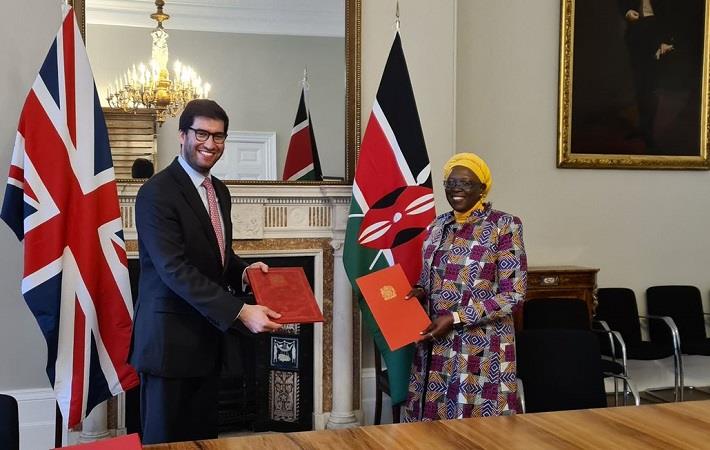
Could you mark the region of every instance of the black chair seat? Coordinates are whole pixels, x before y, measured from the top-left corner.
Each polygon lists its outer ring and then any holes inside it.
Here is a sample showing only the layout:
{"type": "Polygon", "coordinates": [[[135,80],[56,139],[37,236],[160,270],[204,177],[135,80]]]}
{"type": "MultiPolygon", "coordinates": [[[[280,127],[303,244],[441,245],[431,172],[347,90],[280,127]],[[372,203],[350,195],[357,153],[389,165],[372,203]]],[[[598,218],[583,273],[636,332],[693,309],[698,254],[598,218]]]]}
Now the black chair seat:
{"type": "Polygon", "coordinates": [[[655,360],[673,356],[674,352],[672,344],[661,344],[649,341],[640,341],[630,344],[626,342],[627,357],[630,359],[641,360],[655,360]]]}
{"type": "Polygon", "coordinates": [[[710,356],[710,341],[709,337],[704,339],[690,340],[685,341],[681,341],[681,346],[683,354],[694,355],[701,355],[710,356]]]}
{"type": "Polygon", "coordinates": [[[614,361],[608,360],[601,358],[601,369],[603,373],[610,373],[620,375],[624,375],[624,369],[623,365],[619,363],[614,361]]]}

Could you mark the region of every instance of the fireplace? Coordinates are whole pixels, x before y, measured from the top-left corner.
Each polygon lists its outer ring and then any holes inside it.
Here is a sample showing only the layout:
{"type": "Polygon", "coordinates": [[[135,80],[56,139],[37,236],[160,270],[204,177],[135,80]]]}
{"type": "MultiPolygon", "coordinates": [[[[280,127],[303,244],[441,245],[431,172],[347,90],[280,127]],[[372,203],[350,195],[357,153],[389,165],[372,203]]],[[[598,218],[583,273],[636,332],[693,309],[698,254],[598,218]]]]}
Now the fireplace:
{"type": "MultiPolygon", "coordinates": [[[[313,426],[313,324],[295,324],[285,326],[278,332],[255,335],[251,340],[253,345],[242,345],[245,372],[244,376],[235,378],[222,377],[219,396],[219,432],[246,430],[251,431],[281,431],[286,432],[311,430],[313,426]]],[[[272,256],[260,258],[256,257],[244,258],[249,262],[262,261],[273,267],[283,267],[294,266],[303,268],[310,284],[314,287],[314,256],[272,256]]]]}
{"type": "MultiPolygon", "coordinates": [[[[311,430],[313,426],[313,324],[296,324],[284,326],[279,332],[259,334],[251,338],[244,336],[242,350],[244,372],[242,376],[221,376],[218,404],[218,426],[220,432],[249,431],[277,431],[286,432],[311,430]]],[[[312,288],[315,280],[315,256],[286,256],[248,257],[243,258],[248,262],[262,261],[272,267],[302,267],[312,288]]],[[[140,432],[140,404],[139,389],[135,388],[126,394],[125,420],[128,433],[140,432]]],[[[137,257],[129,258],[129,271],[134,304],[137,297],[140,268],[137,257]]]]}

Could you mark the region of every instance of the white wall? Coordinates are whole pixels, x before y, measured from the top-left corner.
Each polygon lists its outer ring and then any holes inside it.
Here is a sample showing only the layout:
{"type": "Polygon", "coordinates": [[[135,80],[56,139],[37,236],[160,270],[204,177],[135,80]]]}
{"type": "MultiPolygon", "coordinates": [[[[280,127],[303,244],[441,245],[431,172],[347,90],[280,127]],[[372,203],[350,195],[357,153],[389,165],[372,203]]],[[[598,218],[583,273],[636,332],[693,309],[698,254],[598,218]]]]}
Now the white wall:
{"type": "MultiPolygon", "coordinates": [[[[59,2],[46,0],[24,0],[3,3],[4,16],[8,18],[0,29],[0,53],[3,63],[0,67],[0,102],[3,106],[3,116],[0,122],[0,196],[4,198],[6,176],[9,168],[20,111],[45,55],[59,27],[61,16],[59,2]]],[[[41,388],[50,386],[45,373],[46,353],[45,342],[36,323],[20,293],[20,282],[22,271],[21,245],[3,221],[0,226],[0,317],[0,391],[28,388],[41,388]]]]}
{"type": "MultiPolygon", "coordinates": [[[[54,402],[45,371],[46,357],[46,344],[36,323],[20,293],[20,282],[22,270],[21,245],[7,226],[2,222],[0,231],[0,391],[14,396],[19,401],[20,439],[22,449],[49,448],[54,442],[54,402]]],[[[9,168],[19,116],[23,103],[52,40],[58,29],[61,18],[59,2],[43,0],[25,0],[3,3],[4,17],[8,18],[0,29],[0,57],[4,63],[0,67],[0,102],[3,106],[3,116],[0,125],[0,198],[4,198],[6,176],[9,168]]]]}

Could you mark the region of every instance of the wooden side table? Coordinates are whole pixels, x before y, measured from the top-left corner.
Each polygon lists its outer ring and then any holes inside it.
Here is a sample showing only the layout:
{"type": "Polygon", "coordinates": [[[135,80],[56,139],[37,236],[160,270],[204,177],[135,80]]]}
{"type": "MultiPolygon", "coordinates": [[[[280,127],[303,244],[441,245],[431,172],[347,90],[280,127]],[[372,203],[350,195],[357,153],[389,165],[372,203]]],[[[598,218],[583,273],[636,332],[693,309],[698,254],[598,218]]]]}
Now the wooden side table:
{"type": "MultiPolygon", "coordinates": [[[[541,298],[559,298],[582,299],[587,303],[590,316],[592,318],[596,304],[596,276],[600,269],[576,266],[529,266],[528,271],[528,281],[526,302],[541,298]]],[[[514,315],[516,329],[520,331],[523,327],[523,306],[514,315]]]]}

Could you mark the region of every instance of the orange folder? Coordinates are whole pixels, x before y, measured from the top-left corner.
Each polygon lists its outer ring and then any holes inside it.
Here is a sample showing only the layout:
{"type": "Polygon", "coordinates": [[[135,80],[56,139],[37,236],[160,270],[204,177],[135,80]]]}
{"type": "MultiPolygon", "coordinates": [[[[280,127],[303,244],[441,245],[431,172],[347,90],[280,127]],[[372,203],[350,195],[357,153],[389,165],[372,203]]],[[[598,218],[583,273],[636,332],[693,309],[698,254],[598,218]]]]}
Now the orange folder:
{"type": "Polygon", "coordinates": [[[282,324],[304,323],[323,322],[323,317],[304,271],[301,267],[270,267],[267,273],[263,273],[260,269],[247,269],[247,274],[251,288],[254,294],[257,304],[266,306],[282,315],[279,319],[271,319],[275,322],[282,324]]]}
{"type": "Polygon", "coordinates": [[[405,300],[404,296],[411,291],[411,286],[401,266],[398,264],[358,278],[356,281],[389,347],[393,351],[418,340],[422,337],[420,333],[432,322],[416,298],[405,300]]]}

